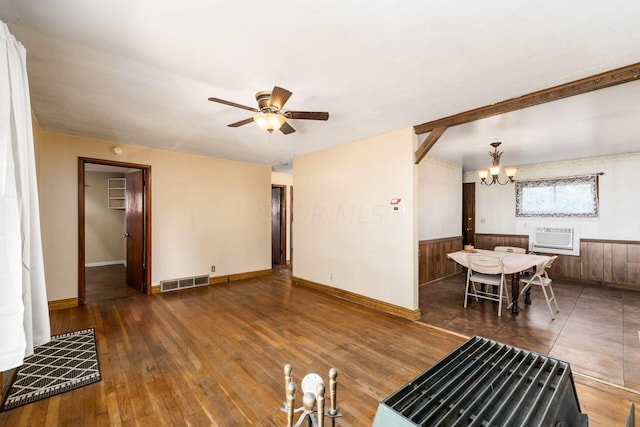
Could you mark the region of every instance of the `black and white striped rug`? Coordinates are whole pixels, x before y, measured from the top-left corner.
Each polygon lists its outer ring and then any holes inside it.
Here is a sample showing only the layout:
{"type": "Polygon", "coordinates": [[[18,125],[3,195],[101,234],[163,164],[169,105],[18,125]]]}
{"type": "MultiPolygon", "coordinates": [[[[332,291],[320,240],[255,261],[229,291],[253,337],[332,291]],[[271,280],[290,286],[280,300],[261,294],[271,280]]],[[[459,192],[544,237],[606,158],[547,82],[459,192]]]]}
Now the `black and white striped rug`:
{"type": "Polygon", "coordinates": [[[41,346],[36,347],[32,356],[25,358],[24,363],[18,369],[0,410],[4,411],[100,381],[101,377],[96,349],[94,329],[91,328],[53,336],[51,341],[41,346]]]}

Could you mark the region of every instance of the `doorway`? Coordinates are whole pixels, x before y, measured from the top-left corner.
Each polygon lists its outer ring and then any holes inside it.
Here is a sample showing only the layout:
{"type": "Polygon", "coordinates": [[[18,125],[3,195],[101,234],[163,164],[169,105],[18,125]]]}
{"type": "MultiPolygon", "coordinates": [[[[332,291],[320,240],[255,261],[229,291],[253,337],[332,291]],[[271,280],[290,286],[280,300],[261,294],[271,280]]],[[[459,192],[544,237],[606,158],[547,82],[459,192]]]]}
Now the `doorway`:
{"type": "Polygon", "coordinates": [[[272,236],[272,265],[281,265],[286,264],[286,186],[273,184],[271,194],[271,214],[272,236]]]}
{"type": "Polygon", "coordinates": [[[113,170],[122,172],[125,179],[121,179],[122,184],[112,189],[108,187],[105,196],[105,204],[116,203],[115,207],[124,211],[126,227],[121,234],[121,238],[126,240],[125,258],[124,263],[126,271],[126,283],[128,288],[147,294],[151,293],[151,255],[150,251],[151,229],[151,166],[145,165],[80,157],[78,164],[78,296],[78,305],[84,305],[86,298],[86,283],[87,277],[85,268],[87,259],[86,248],[87,237],[86,218],[87,209],[86,186],[86,173],[88,169],[113,170]],[[114,197],[114,190],[119,197],[114,197]]]}
{"type": "Polygon", "coordinates": [[[475,239],[475,182],[470,183],[463,183],[462,229],[463,245],[474,245],[475,239]]]}

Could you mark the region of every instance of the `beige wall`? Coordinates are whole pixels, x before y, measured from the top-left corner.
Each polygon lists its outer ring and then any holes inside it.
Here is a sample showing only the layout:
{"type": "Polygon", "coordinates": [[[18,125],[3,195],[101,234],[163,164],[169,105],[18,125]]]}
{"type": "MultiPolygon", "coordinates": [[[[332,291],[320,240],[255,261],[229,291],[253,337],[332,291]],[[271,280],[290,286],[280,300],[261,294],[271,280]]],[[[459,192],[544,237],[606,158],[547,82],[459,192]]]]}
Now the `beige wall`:
{"type": "Polygon", "coordinates": [[[111,209],[107,207],[107,186],[108,178],[121,178],[126,176],[122,173],[94,172],[85,172],[85,265],[108,264],[122,263],[125,259],[125,242],[122,236],[125,231],[125,209],[111,209]]]}
{"type": "Polygon", "coordinates": [[[34,133],[40,202],[43,246],[48,299],[55,300],[77,297],[78,219],[77,208],[78,156],[151,165],[152,199],[152,283],[157,284],[163,280],[210,273],[211,265],[216,265],[214,276],[262,270],[271,268],[270,243],[270,198],[271,170],[268,166],[179,153],[123,144],[124,153],[118,157],[110,150],[117,143],[46,132],[35,128],[34,133]]]}
{"type": "Polygon", "coordinates": [[[640,222],[637,217],[640,206],[640,199],[637,195],[637,184],[640,180],[640,152],[628,154],[519,166],[515,180],[520,180],[581,175],[603,172],[605,174],[599,177],[599,216],[595,218],[516,218],[515,213],[515,205],[516,201],[514,185],[496,186],[487,187],[479,184],[477,171],[465,173],[465,182],[476,182],[476,233],[529,234],[538,226],[561,226],[565,222],[576,228],[580,238],[640,241],[640,222]]]}
{"type": "Polygon", "coordinates": [[[419,165],[419,240],[426,240],[451,237],[461,235],[462,193],[462,184],[463,178],[462,166],[427,156],[422,159],[419,165]]]}
{"type": "Polygon", "coordinates": [[[285,195],[286,199],[286,259],[288,264],[291,260],[291,193],[293,185],[293,174],[281,173],[272,172],[272,184],[279,185],[285,185],[286,187],[285,195]]]}
{"type": "Polygon", "coordinates": [[[399,131],[303,156],[294,159],[294,205],[293,246],[294,251],[293,276],[340,289],[413,310],[418,308],[416,188],[417,184],[417,167],[413,163],[415,136],[412,129],[408,128],[399,131]],[[393,213],[389,204],[392,198],[403,198],[405,213],[393,213]]]}

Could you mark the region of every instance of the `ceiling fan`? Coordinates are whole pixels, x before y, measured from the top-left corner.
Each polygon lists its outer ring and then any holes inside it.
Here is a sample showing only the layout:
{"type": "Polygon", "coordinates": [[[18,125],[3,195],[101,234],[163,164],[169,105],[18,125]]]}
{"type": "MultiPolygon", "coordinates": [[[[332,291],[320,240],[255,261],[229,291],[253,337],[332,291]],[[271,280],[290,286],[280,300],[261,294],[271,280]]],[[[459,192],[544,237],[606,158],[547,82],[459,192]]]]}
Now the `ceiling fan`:
{"type": "Polygon", "coordinates": [[[257,113],[255,116],[227,125],[230,127],[238,127],[255,121],[259,127],[269,132],[279,129],[282,133],[287,134],[295,132],[294,128],[286,122],[286,119],[328,120],[329,116],[328,112],[286,111],[281,111],[284,105],[293,93],[275,85],[272,91],[265,91],[257,92],[255,96],[258,103],[258,108],[251,107],[225,100],[213,97],[208,98],[207,100],[251,111],[257,113]]]}

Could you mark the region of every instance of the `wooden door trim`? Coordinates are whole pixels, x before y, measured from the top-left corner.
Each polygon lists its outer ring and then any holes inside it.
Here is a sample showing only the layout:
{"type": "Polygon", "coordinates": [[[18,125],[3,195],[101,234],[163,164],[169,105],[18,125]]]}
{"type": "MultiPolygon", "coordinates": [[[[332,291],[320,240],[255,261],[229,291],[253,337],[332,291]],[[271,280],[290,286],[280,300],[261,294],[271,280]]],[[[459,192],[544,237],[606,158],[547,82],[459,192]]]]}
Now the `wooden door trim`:
{"type": "Polygon", "coordinates": [[[78,157],[78,305],[84,305],[86,296],[85,287],[86,283],[85,270],[85,173],[85,164],[96,164],[136,169],[142,169],[145,181],[143,196],[145,208],[145,218],[144,237],[145,251],[144,260],[145,264],[144,275],[144,282],[147,295],[151,293],[151,181],[151,165],[122,162],[92,158],[78,157]]]}

